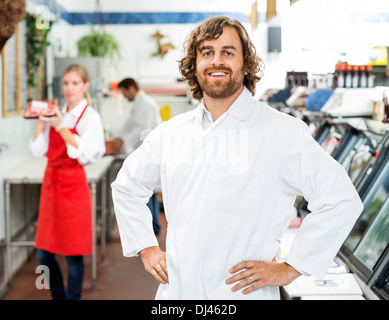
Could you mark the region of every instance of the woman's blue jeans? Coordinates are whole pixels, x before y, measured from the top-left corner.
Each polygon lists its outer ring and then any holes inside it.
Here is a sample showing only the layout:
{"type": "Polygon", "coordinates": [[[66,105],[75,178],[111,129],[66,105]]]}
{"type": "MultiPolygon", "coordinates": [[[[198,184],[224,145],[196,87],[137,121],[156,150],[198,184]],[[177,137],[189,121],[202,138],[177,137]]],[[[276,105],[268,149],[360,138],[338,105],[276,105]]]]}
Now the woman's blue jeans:
{"type": "Polygon", "coordinates": [[[49,282],[52,296],[53,300],[81,300],[82,285],[84,277],[84,261],[83,256],[66,256],[68,267],[68,287],[66,292],[65,288],[62,273],[62,272],[54,254],[37,248],[37,258],[40,264],[48,267],[49,271],[49,282]]]}

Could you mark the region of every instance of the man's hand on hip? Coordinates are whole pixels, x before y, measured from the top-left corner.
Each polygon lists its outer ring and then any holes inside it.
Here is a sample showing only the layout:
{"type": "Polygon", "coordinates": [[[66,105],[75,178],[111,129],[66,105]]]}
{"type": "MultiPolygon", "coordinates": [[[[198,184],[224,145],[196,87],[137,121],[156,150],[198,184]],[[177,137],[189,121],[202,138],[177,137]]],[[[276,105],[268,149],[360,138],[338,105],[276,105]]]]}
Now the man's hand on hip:
{"type": "Polygon", "coordinates": [[[258,261],[244,261],[231,268],[229,273],[237,273],[225,281],[228,284],[239,282],[230,290],[235,291],[247,286],[242,292],[244,295],[265,286],[283,286],[288,284],[301,275],[299,272],[289,265],[285,263],[268,262],[258,261]]]}
{"type": "Polygon", "coordinates": [[[149,247],[140,251],[139,255],[144,265],[146,271],[150,273],[156,280],[163,284],[169,283],[168,278],[166,259],[166,252],[163,252],[160,248],[153,246],[155,247],[149,247]]]}

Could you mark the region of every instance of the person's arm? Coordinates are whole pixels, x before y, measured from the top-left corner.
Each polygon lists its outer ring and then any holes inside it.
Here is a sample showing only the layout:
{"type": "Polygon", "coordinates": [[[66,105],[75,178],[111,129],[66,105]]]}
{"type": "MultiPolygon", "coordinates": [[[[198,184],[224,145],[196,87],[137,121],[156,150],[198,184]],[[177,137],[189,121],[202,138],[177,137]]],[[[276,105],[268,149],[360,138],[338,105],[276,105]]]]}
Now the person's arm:
{"type": "Polygon", "coordinates": [[[308,208],[311,212],[305,217],[293,242],[290,252],[284,261],[306,275],[310,275],[320,278],[324,276],[343,243],[350,232],[363,209],[363,204],[346,171],[336,160],[323,150],[310,134],[308,128],[302,121],[298,121],[299,126],[290,130],[290,134],[286,140],[284,151],[283,165],[281,170],[284,192],[296,192],[304,197],[308,202],[308,208]],[[297,141],[299,148],[295,147],[297,141]],[[287,165],[293,163],[293,166],[287,165]]]}
{"type": "Polygon", "coordinates": [[[78,146],[75,138],[73,134],[69,129],[64,126],[56,128],[57,131],[61,136],[65,142],[65,143],[69,144],[75,148],[78,148],[78,146]]]}
{"type": "Polygon", "coordinates": [[[142,145],[127,157],[122,166],[118,174],[116,179],[112,184],[112,194],[114,207],[123,251],[123,255],[127,257],[140,256],[144,265],[146,270],[162,283],[168,281],[166,267],[165,254],[158,247],[158,242],[153,230],[152,223],[152,216],[147,204],[153,193],[154,188],[157,186],[160,180],[161,160],[161,135],[162,128],[160,127],[150,133],[142,145]]]}
{"type": "Polygon", "coordinates": [[[77,159],[80,164],[84,165],[95,162],[105,154],[104,132],[102,122],[99,114],[91,107],[89,108],[85,112],[77,127],[78,135],[73,134],[65,125],[61,113],[58,108],[55,117],[40,117],[40,119],[51,126],[61,135],[67,146],[67,153],[70,158],[77,159]]]}
{"type": "MultiPolygon", "coordinates": [[[[62,115],[58,107],[55,110],[55,116],[51,117],[40,116],[38,122],[39,120],[42,124],[46,123],[55,128],[55,130],[59,133],[66,143],[68,143],[74,147],[77,148],[77,144],[72,133],[67,129],[63,123],[62,115]]],[[[36,134],[40,130],[40,126],[41,125],[37,124],[36,134]]]]}
{"type": "Polygon", "coordinates": [[[81,120],[77,128],[79,135],[73,135],[76,142],[77,147],[76,148],[71,144],[67,142],[67,152],[69,156],[74,159],[77,159],[80,164],[85,165],[97,162],[104,155],[106,150],[105,148],[104,131],[102,121],[100,116],[94,109],[90,109],[87,114],[88,108],[85,113],[83,117],[88,116],[88,118],[83,119],[81,124],[81,120]]]}
{"type": "Polygon", "coordinates": [[[304,124],[300,121],[298,126],[291,127],[290,134],[285,137],[284,157],[280,168],[283,192],[303,195],[309,202],[309,208],[311,212],[303,221],[294,241],[289,254],[283,263],[256,261],[244,261],[232,267],[230,273],[237,273],[225,281],[229,284],[239,282],[231,289],[235,291],[253,283],[242,292],[246,294],[264,286],[285,286],[302,274],[323,277],[361,212],[363,207],[359,196],[342,166],[323,150],[312,137],[304,124]]]}

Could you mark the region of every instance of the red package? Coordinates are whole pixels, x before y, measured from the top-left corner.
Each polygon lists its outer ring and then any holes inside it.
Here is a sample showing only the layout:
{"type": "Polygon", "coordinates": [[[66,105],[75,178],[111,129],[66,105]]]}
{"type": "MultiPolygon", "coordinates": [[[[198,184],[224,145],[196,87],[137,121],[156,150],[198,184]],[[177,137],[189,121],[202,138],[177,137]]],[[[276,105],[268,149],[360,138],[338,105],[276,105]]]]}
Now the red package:
{"type": "Polygon", "coordinates": [[[24,113],[24,118],[27,119],[36,119],[41,115],[48,117],[56,116],[55,115],[55,108],[58,107],[58,101],[56,100],[33,100],[28,103],[28,104],[26,109],[24,113]]]}

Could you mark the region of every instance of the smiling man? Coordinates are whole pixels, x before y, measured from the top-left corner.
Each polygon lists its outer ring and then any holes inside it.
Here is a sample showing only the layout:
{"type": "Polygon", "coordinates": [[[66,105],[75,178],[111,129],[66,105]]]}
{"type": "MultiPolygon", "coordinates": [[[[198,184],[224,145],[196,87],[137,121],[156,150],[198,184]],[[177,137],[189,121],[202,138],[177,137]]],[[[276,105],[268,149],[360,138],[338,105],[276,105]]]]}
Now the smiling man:
{"type": "Polygon", "coordinates": [[[179,63],[181,73],[191,88],[193,97],[202,101],[195,110],[177,116],[159,126],[148,135],[142,146],[127,158],[112,186],[114,203],[124,255],[128,257],[139,255],[147,271],[161,283],[156,298],[161,299],[279,299],[279,287],[289,283],[302,274],[306,275],[323,276],[362,210],[362,204],[356,191],[343,168],[317,144],[302,121],[277,111],[253,98],[262,65],[245,29],[238,21],[223,17],[214,17],[203,22],[191,33],[186,43],[186,55],[179,63]],[[297,194],[308,200],[311,212],[304,220],[285,263],[279,262],[280,240],[293,216],[293,206],[297,194]],[[168,227],[165,252],[160,249],[153,233],[151,219],[146,204],[154,188],[160,182],[168,227]]]}
{"type": "Polygon", "coordinates": [[[243,59],[242,48],[237,31],[233,28],[226,28],[223,32],[217,39],[209,41],[204,41],[202,45],[198,49],[196,63],[197,67],[196,76],[200,86],[208,97],[216,101],[227,98],[235,100],[239,95],[243,89],[243,80],[246,73],[243,68],[243,59]]]}

